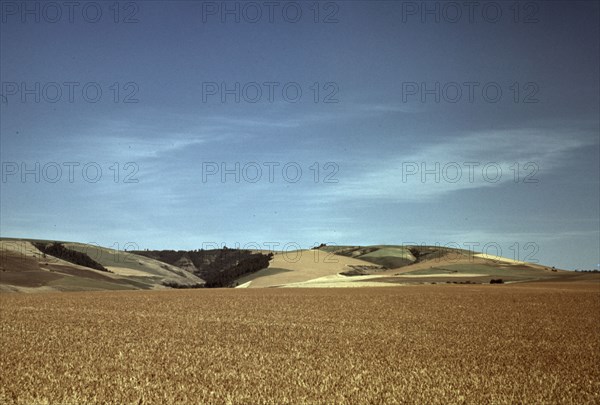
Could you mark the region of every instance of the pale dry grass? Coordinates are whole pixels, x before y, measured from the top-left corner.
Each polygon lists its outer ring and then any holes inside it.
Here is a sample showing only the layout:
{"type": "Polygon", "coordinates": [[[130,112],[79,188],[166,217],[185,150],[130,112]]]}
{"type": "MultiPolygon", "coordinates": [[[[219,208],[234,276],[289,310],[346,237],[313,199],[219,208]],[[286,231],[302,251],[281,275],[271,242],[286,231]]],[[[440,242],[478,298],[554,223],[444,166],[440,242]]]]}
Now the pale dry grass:
{"type": "Polygon", "coordinates": [[[268,289],[62,293],[0,295],[0,404],[131,403],[287,404],[440,403],[600,403],[600,291],[597,284],[574,284],[548,283],[513,286],[426,286],[368,289],[268,289]]]}
{"type": "Polygon", "coordinates": [[[352,288],[375,287],[398,287],[399,283],[392,283],[372,281],[381,278],[384,276],[374,275],[352,276],[346,276],[338,274],[334,275],[326,276],[302,282],[285,284],[285,285],[280,286],[284,288],[352,288]]]}
{"type": "Polygon", "coordinates": [[[80,268],[87,268],[82,266],[78,266],[56,257],[48,255],[45,255],[30,242],[21,240],[0,240],[0,259],[2,259],[8,255],[15,255],[21,259],[26,260],[30,258],[38,262],[40,262],[70,266],[74,266],[80,268]]]}
{"type": "Polygon", "coordinates": [[[496,262],[500,262],[514,264],[527,264],[527,262],[520,261],[490,254],[478,253],[479,254],[474,254],[474,257],[477,257],[486,259],[491,260],[496,262]]]}
{"type": "Polygon", "coordinates": [[[17,240],[0,240],[0,251],[3,250],[17,254],[20,254],[26,256],[32,256],[40,258],[42,257],[42,253],[29,241],[17,240]]]}
{"type": "Polygon", "coordinates": [[[252,281],[248,288],[261,288],[273,286],[281,286],[287,284],[304,282],[327,276],[333,276],[344,271],[348,271],[350,265],[371,265],[373,264],[362,260],[344,256],[337,255],[319,250],[300,250],[275,254],[269,265],[269,269],[262,270],[241,278],[238,282],[242,284],[252,281]],[[273,274],[268,270],[273,268],[278,269],[289,270],[287,271],[273,274]]]}

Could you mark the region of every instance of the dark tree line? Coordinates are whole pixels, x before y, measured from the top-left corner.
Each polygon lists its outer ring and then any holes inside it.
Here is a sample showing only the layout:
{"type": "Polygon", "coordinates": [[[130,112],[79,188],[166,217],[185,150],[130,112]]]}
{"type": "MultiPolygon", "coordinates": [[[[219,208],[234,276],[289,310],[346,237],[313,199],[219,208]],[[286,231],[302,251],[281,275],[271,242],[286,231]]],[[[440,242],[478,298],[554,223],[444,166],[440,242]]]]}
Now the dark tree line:
{"type": "Polygon", "coordinates": [[[71,263],[87,267],[94,269],[108,272],[109,270],[88,256],[87,254],[70,249],[66,247],[61,243],[56,242],[48,243],[43,243],[37,242],[32,244],[44,254],[53,256],[71,263]]]}
{"type": "Polygon", "coordinates": [[[183,262],[192,263],[194,267],[193,274],[194,274],[206,281],[206,287],[212,288],[219,287],[231,287],[237,279],[243,276],[268,267],[272,254],[253,253],[249,250],[233,249],[223,248],[225,249],[181,251],[170,250],[154,251],[137,251],[133,253],[145,256],[175,266],[181,265],[183,262]]]}

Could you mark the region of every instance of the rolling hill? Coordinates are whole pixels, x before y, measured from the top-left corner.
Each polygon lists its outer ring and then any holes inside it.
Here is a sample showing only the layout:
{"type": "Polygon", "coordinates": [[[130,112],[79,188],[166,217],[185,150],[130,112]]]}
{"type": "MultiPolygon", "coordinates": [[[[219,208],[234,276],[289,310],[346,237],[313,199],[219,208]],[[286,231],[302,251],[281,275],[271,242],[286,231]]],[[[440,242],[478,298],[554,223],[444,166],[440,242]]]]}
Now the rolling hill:
{"type": "Polygon", "coordinates": [[[405,246],[385,245],[363,246],[321,246],[315,249],[282,252],[250,251],[227,249],[184,251],[171,250],[127,252],[86,244],[73,242],[1,238],[0,243],[0,292],[79,291],[110,290],[140,290],[182,288],[217,287],[261,288],[270,287],[387,287],[403,285],[449,283],[460,284],[489,284],[492,280],[504,283],[550,281],[599,280],[598,274],[582,274],[465,250],[428,246],[405,246]]]}
{"type": "Polygon", "coordinates": [[[492,256],[466,250],[431,246],[410,246],[377,245],[373,246],[322,246],[316,249],[275,254],[268,268],[238,279],[239,287],[246,288],[273,287],[362,287],[444,283],[465,284],[488,284],[493,280],[505,283],[559,280],[576,280],[599,279],[598,275],[589,275],[556,269],[536,264],[517,261],[497,256],[492,256]]]}
{"type": "Polygon", "coordinates": [[[2,238],[0,242],[0,291],[18,291],[23,292],[52,291],[124,290],[139,289],[143,290],[167,288],[167,285],[177,285],[191,288],[204,286],[204,280],[182,269],[156,260],[122,251],[86,244],[70,242],[59,242],[64,251],[78,252],[106,269],[102,270],[93,268],[42,252],[36,245],[53,245],[56,241],[44,241],[29,239],[12,239],[2,238]]]}
{"type": "Polygon", "coordinates": [[[169,264],[185,270],[201,278],[206,281],[206,287],[229,287],[241,276],[258,271],[269,266],[269,260],[273,255],[270,253],[253,252],[249,250],[223,248],[206,250],[201,249],[189,251],[164,250],[160,251],[137,251],[133,253],[169,264]]]}

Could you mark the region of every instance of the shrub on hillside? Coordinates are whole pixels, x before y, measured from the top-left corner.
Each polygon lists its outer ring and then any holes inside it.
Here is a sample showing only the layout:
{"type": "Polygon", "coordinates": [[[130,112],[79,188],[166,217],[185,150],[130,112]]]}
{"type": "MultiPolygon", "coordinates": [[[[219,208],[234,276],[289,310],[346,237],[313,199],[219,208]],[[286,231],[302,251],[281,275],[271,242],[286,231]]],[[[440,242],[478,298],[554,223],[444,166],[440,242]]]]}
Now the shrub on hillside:
{"type": "Polygon", "coordinates": [[[174,281],[170,280],[166,280],[161,283],[164,286],[176,289],[189,289],[204,288],[206,284],[202,283],[184,284],[174,281]]]}
{"type": "Polygon", "coordinates": [[[205,287],[229,287],[234,286],[235,280],[243,276],[268,267],[269,263],[273,256],[273,253],[253,253],[252,251],[243,249],[222,248],[224,249],[181,251],[168,250],[158,251],[137,251],[136,254],[152,258],[177,267],[181,266],[181,260],[194,266],[188,266],[193,274],[206,281],[205,287]]]}
{"type": "Polygon", "coordinates": [[[45,255],[50,255],[71,263],[98,270],[107,272],[110,271],[87,255],[87,254],[70,249],[66,247],[61,243],[56,242],[48,243],[39,243],[33,243],[41,252],[45,258],[45,255]]]}

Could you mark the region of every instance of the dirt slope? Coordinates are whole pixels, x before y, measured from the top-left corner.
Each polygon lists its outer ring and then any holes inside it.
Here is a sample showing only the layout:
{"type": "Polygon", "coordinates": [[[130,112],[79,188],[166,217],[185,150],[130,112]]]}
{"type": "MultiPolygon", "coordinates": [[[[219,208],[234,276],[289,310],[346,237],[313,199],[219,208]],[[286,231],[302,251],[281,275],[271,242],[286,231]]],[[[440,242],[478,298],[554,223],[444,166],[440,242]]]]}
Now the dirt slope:
{"type": "Polygon", "coordinates": [[[28,240],[4,239],[0,239],[0,291],[11,292],[75,291],[143,289],[165,289],[164,283],[170,281],[191,286],[203,284],[203,280],[178,268],[150,259],[127,253],[100,247],[78,243],[62,243],[66,247],[86,254],[106,267],[110,271],[102,271],[71,263],[40,251],[28,240]]]}

